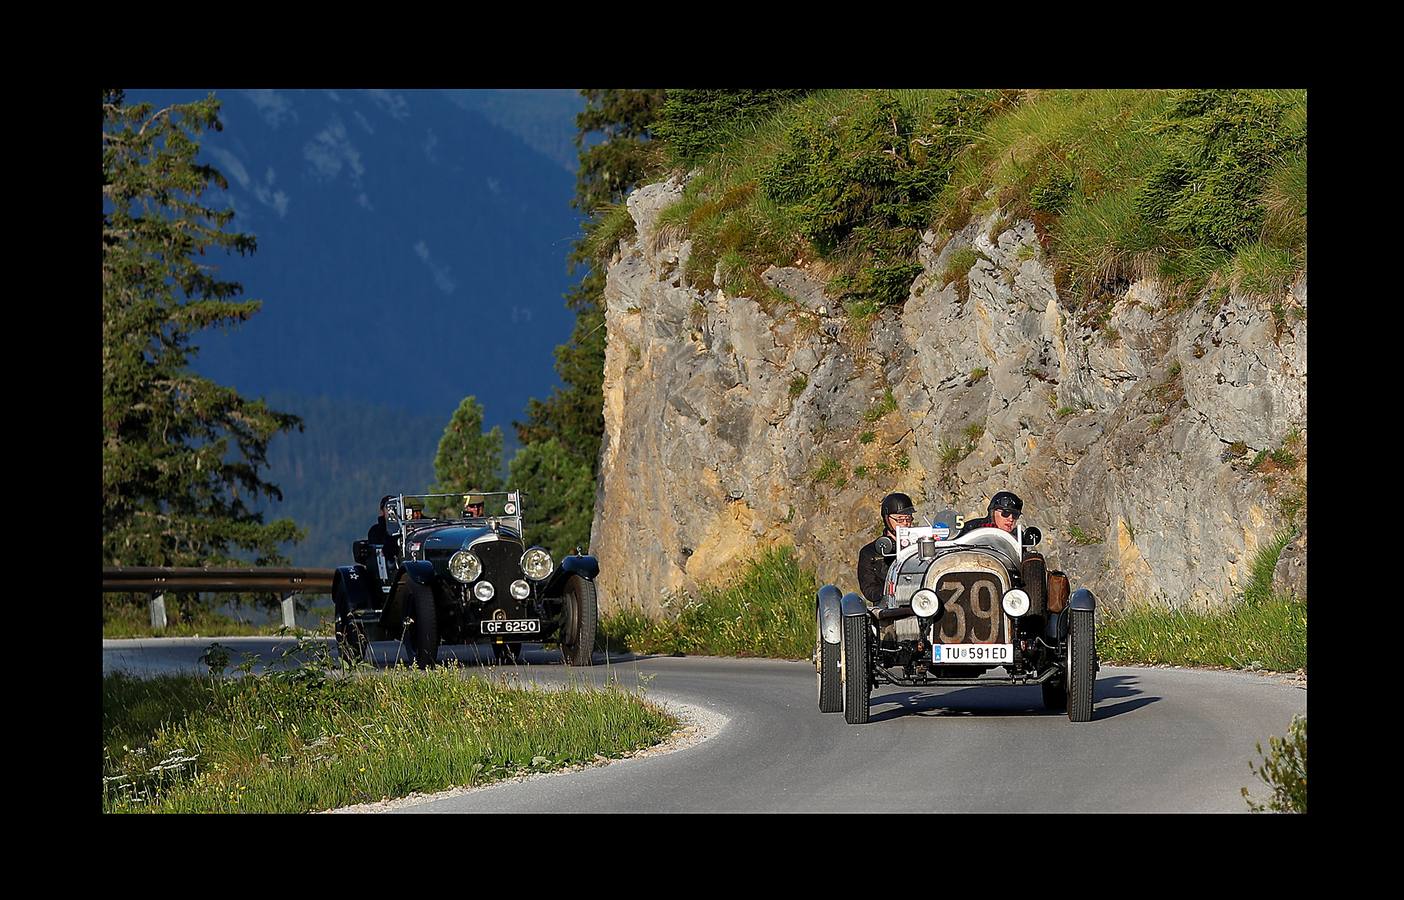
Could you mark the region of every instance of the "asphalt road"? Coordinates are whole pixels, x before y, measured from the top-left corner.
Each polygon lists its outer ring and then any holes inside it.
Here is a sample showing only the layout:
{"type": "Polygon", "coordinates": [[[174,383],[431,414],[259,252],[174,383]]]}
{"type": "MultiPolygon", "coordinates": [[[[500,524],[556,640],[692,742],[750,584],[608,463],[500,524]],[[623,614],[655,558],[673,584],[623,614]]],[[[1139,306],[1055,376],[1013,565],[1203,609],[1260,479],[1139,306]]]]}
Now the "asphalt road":
{"type": "MultiPolygon", "coordinates": [[[[521,680],[556,684],[571,678],[616,679],[626,688],[643,687],[650,698],[677,705],[701,725],[706,739],[673,753],[643,756],[597,767],[480,788],[391,809],[396,812],[1246,812],[1239,788],[1265,793],[1247,765],[1260,759],[1254,744],[1284,733],[1293,714],[1306,712],[1306,690],[1283,679],[1233,672],[1103,666],[1097,676],[1093,722],[1073,724],[1062,714],[1043,711],[1038,687],[905,688],[881,685],[873,694],[871,723],[850,727],[840,714],[819,714],[812,663],[714,658],[630,657],[606,662],[600,653],[591,669],[564,668],[557,652],[529,645],[522,665],[509,668],[521,680]]],[[[103,667],[147,674],[200,669],[198,658],[213,638],[103,641],[103,667]]],[[[222,638],[237,662],[242,651],[273,659],[289,642],[271,638],[222,638]]],[[[440,657],[472,655],[472,648],[444,648],[440,657]]],[[[378,644],[380,663],[396,645],[378,644]]]]}

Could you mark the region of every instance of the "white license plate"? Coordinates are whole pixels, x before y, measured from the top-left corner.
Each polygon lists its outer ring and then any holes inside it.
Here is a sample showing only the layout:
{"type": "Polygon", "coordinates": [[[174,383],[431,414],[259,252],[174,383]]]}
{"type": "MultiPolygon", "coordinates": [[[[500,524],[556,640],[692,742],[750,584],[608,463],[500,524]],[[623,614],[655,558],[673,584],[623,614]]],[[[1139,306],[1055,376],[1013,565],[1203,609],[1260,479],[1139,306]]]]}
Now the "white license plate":
{"type": "Polygon", "coordinates": [[[939,644],[933,646],[933,663],[957,663],[1003,664],[1013,662],[1012,643],[1003,644],[939,644]]]}
{"type": "Polygon", "coordinates": [[[488,620],[481,622],[481,634],[506,634],[535,633],[540,631],[540,619],[523,619],[521,620],[488,620]]]}

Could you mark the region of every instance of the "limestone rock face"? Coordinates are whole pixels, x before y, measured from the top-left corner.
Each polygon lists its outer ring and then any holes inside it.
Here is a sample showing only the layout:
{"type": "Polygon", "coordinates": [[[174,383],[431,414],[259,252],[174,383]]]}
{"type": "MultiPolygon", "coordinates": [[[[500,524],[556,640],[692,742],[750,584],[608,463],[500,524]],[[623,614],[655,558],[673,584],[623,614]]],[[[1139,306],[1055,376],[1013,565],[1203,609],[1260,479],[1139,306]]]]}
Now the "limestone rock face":
{"type": "Polygon", "coordinates": [[[601,558],[600,592],[606,610],[632,604],[656,613],[665,600],[732,572],[763,548],[790,542],[823,579],[854,590],[857,550],[879,532],[879,500],[893,489],[911,493],[923,513],[950,506],[969,516],[982,515],[993,492],[1011,488],[1025,500],[1025,523],[1039,525],[1050,561],[1110,608],[1136,601],[1218,607],[1241,590],[1257,547],[1287,524],[1284,499],[1305,478],[1303,468],[1252,464],[1296,432],[1304,449],[1306,430],[1306,280],[1281,299],[1230,296],[1212,309],[1207,301],[1175,308],[1151,280],[1133,283],[1118,297],[1103,327],[1080,324],[1060,297],[1031,222],[1020,222],[991,235],[997,217],[975,222],[943,243],[926,233],[917,255],[923,267],[903,307],[886,308],[869,323],[852,323],[811,268],[774,266],[761,277],[796,302],[767,305],[682,279],[691,242],[656,228],[658,213],[681,195],[685,178],[642,187],[627,199],[637,235],[621,242],[606,279],[605,431],[591,549],[601,558]],[[966,295],[943,277],[954,251],[975,249],[966,295]]]}

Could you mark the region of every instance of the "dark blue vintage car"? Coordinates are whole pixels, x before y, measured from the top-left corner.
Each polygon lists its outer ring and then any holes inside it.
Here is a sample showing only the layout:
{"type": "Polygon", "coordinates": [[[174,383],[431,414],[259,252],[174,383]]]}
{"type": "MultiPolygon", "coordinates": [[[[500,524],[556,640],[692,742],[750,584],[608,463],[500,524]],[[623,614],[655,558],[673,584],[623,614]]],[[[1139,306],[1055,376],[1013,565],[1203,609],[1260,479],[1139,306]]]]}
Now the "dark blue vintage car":
{"type": "Polygon", "coordinates": [[[556,564],[547,550],[524,543],[520,494],[511,491],[446,494],[394,494],[386,504],[386,530],[392,542],[386,546],[358,540],[353,545],[354,564],[337,568],[333,580],[337,644],[344,658],[363,659],[370,641],[400,640],[421,668],[436,664],[440,645],[491,644],[497,659],[516,659],[524,641],[559,644],[567,665],[590,665],[598,617],[595,579],[600,569],[596,559],[579,551],[556,564]]]}

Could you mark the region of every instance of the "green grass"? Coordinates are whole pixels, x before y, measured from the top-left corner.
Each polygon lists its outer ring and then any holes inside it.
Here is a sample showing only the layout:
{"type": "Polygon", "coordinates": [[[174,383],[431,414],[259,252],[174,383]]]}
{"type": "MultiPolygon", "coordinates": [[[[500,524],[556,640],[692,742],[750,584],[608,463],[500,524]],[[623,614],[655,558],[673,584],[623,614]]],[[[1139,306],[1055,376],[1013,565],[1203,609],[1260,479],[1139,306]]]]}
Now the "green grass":
{"type": "Polygon", "coordinates": [[[619,241],[632,237],[636,232],[636,225],[625,204],[621,203],[599,208],[595,211],[587,226],[590,230],[584,245],[586,255],[598,259],[607,259],[617,250],[619,241]]]}
{"type": "Polygon", "coordinates": [[[658,707],[616,686],[601,688],[577,685],[561,690],[512,687],[445,666],[431,670],[353,671],[344,677],[312,664],[289,672],[239,677],[178,676],[138,679],[120,674],[103,678],[104,812],[305,812],[462,786],[484,784],[523,773],[538,772],[625,755],[664,739],[678,724],[658,707]]]}
{"type": "Polygon", "coordinates": [[[893,391],[889,388],[884,390],[883,397],[863,414],[864,421],[871,423],[877,421],[896,410],[897,404],[893,391]]]}
{"type": "Polygon", "coordinates": [[[626,609],[603,616],[598,646],[644,653],[687,654],[794,659],[810,658],[814,643],[814,603],[818,585],[813,571],[801,567],[791,547],[781,547],[767,552],[743,566],[738,577],[719,585],[703,587],[696,597],[674,598],[665,618],[651,618],[637,609],[626,609]]]}
{"type": "MultiPolygon", "coordinates": [[[[167,628],[160,630],[152,629],[148,602],[144,600],[139,604],[131,604],[105,601],[103,608],[103,639],[116,639],[152,637],[231,636],[269,636],[284,633],[281,618],[260,624],[230,617],[194,604],[181,604],[175,597],[167,596],[167,628]]],[[[322,610],[324,622],[317,632],[328,635],[332,633],[332,610],[328,607],[322,610]]]]}

